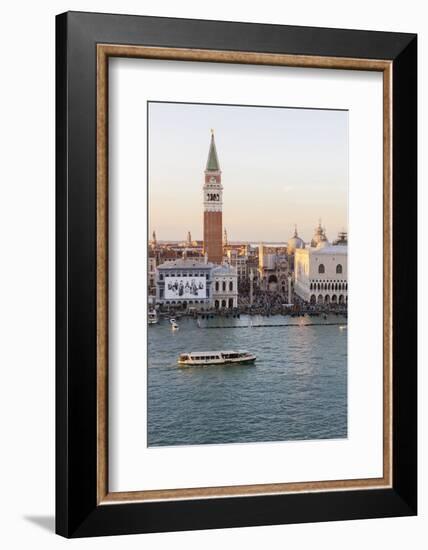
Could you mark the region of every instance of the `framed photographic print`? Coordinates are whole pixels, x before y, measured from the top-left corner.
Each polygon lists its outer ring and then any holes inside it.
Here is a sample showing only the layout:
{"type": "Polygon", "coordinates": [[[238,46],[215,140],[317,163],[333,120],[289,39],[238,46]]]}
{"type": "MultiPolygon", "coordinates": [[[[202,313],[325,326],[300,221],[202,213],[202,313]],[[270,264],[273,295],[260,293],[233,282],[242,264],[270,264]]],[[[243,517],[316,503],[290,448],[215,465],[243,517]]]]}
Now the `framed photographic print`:
{"type": "Polygon", "coordinates": [[[416,434],[416,35],[407,34],[70,12],[57,17],[57,533],[73,537],[414,515],[417,509],[416,434]]]}

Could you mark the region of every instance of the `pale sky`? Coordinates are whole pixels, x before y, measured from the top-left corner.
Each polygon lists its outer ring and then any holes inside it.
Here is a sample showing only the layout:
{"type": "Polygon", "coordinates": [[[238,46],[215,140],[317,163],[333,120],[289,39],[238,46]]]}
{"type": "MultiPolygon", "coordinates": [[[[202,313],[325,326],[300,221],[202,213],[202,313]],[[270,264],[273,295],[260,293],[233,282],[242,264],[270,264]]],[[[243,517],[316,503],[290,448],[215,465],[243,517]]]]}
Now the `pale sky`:
{"type": "Polygon", "coordinates": [[[191,104],[157,103],[149,102],[149,224],[150,236],[155,229],[158,240],[184,240],[190,229],[193,239],[203,239],[203,195],[204,173],[210,142],[210,128],[214,129],[217,152],[222,173],[223,195],[223,227],[227,228],[229,241],[274,242],[286,241],[293,233],[296,223],[299,235],[306,241],[311,239],[320,217],[329,240],[336,239],[338,231],[347,230],[348,190],[348,112],[344,111],[191,104]]]}

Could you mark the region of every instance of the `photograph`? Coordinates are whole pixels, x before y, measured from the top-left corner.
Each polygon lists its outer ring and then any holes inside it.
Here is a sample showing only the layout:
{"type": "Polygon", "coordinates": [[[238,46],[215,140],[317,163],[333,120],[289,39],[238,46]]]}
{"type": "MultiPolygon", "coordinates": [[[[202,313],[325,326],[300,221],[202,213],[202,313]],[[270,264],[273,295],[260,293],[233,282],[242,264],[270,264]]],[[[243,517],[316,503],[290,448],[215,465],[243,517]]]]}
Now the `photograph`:
{"type": "MultiPolygon", "coordinates": [[[[398,16],[393,7],[345,12],[314,5],[308,22],[308,11],[259,18],[246,11],[247,22],[238,21],[230,10],[202,15],[200,4],[190,11],[176,4],[173,14],[125,14],[68,11],[55,16],[55,58],[44,56],[55,71],[55,103],[45,94],[30,106],[55,105],[55,198],[55,232],[48,231],[55,255],[55,281],[42,279],[55,293],[55,387],[43,384],[55,398],[55,437],[45,429],[55,447],[55,467],[44,459],[42,465],[55,474],[55,532],[65,538],[80,538],[141,533],[154,543],[157,532],[165,542],[179,533],[187,549],[191,530],[195,544],[216,548],[226,540],[209,541],[218,532],[251,532],[250,547],[259,528],[262,544],[292,524],[285,536],[301,546],[301,531],[317,527],[308,545],[318,545],[322,528],[333,550],[347,537],[356,546],[385,536],[385,518],[402,518],[388,529],[390,549],[407,544],[397,526],[418,514],[417,438],[417,270],[417,83],[418,35],[414,9],[398,16]],[[369,520],[373,528],[349,537],[349,520],[369,520]]],[[[31,208],[39,221],[48,222],[36,200],[22,201],[22,185],[16,187],[20,208],[31,208]]],[[[24,260],[22,271],[11,269],[18,284],[27,273],[30,257],[18,246],[13,259],[24,260]]],[[[21,329],[24,321],[15,292],[9,292],[21,329]]],[[[39,198],[42,187],[29,177],[29,188],[39,198]]],[[[30,373],[39,380],[41,371],[30,357],[30,373]]],[[[29,81],[32,66],[26,71],[8,71],[29,81]]],[[[36,165],[13,162],[12,183],[19,167],[36,165]]],[[[31,342],[12,349],[35,351],[31,342]]],[[[47,131],[52,124],[29,125],[47,131]]],[[[34,233],[22,230],[26,243],[34,233]]]]}
{"type": "Polygon", "coordinates": [[[427,460],[428,384],[426,264],[428,195],[423,168],[428,132],[428,109],[418,108],[427,95],[428,22],[422,2],[282,2],[176,2],[81,2],[5,2],[2,6],[3,71],[1,188],[2,260],[0,275],[2,454],[0,547],[9,550],[176,550],[361,549],[418,550],[428,547],[428,476],[421,471],[427,460]]]}
{"type": "Polygon", "coordinates": [[[148,447],[345,439],[348,435],[348,268],[348,205],[349,161],[348,110],[318,109],[260,105],[233,105],[147,101],[147,132],[148,242],[142,245],[147,247],[147,366],[147,421],[148,447]]]}

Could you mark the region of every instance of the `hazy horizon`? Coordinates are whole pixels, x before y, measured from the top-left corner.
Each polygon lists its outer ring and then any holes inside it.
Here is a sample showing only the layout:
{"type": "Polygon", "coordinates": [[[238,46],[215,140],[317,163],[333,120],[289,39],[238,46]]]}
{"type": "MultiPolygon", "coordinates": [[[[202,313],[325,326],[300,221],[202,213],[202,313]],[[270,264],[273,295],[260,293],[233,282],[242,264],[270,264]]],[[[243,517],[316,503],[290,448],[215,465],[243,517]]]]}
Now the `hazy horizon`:
{"type": "Polygon", "coordinates": [[[204,173],[210,141],[210,129],[214,129],[217,151],[222,172],[223,196],[223,227],[227,229],[229,241],[264,242],[285,242],[293,235],[295,223],[302,239],[309,242],[320,219],[330,241],[336,239],[338,231],[347,230],[348,188],[348,112],[330,110],[167,103],[149,102],[149,224],[150,236],[155,229],[158,241],[184,241],[189,230],[193,240],[203,240],[203,195],[204,173]]]}

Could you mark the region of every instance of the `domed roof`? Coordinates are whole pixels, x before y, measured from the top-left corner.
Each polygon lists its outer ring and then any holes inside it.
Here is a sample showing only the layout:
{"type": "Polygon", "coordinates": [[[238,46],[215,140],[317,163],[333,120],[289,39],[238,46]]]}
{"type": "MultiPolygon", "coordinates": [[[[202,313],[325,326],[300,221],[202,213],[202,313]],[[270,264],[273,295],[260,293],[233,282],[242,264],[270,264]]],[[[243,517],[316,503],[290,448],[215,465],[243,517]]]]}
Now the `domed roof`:
{"type": "Polygon", "coordinates": [[[326,242],[328,246],[328,241],[327,237],[325,233],[325,228],[323,228],[320,221],[317,228],[315,229],[315,233],[312,239],[311,243],[311,247],[318,247],[319,243],[326,242]]]}
{"type": "Polygon", "coordinates": [[[287,245],[288,253],[294,253],[295,249],[305,248],[305,244],[303,240],[299,237],[297,231],[297,227],[295,227],[295,229],[293,237],[288,240],[287,245]]]}
{"type": "Polygon", "coordinates": [[[324,240],[320,240],[317,245],[316,248],[319,249],[327,247],[331,246],[330,245],[329,241],[326,239],[324,240]]]}

